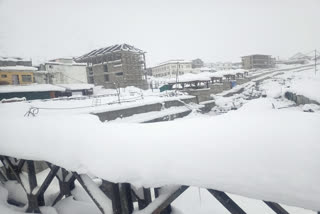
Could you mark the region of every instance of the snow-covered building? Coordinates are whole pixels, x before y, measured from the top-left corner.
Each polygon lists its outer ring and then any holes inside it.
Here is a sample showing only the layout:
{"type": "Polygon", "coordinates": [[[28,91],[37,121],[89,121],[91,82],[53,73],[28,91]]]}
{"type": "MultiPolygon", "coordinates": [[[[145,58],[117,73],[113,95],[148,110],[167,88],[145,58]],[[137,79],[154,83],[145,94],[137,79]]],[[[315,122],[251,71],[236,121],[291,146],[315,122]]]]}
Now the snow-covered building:
{"type": "Polygon", "coordinates": [[[271,68],[275,66],[275,58],[272,58],[271,55],[255,54],[254,55],[250,55],[241,57],[242,59],[242,65],[244,69],[261,68],[271,68]]]}
{"type": "Polygon", "coordinates": [[[204,62],[199,58],[192,60],[192,68],[200,68],[204,66],[204,62]]]}
{"type": "Polygon", "coordinates": [[[213,69],[218,71],[219,70],[228,70],[232,69],[233,65],[233,63],[231,62],[217,62],[215,63],[205,63],[204,66],[209,68],[213,68],[213,69]]]}
{"type": "Polygon", "coordinates": [[[33,73],[38,68],[32,67],[32,62],[31,60],[27,60],[19,57],[0,57],[0,85],[20,85],[29,84],[34,82],[34,78],[33,73]]]}
{"type": "Polygon", "coordinates": [[[307,55],[300,52],[299,52],[295,54],[288,59],[291,60],[311,60],[312,58],[312,56],[307,55]]]}
{"type": "Polygon", "coordinates": [[[171,78],[177,75],[177,71],[179,75],[180,75],[193,72],[192,65],[192,61],[178,59],[176,60],[172,60],[166,61],[157,65],[152,68],[152,75],[155,77],[171,78]]]}
{"type": "Polygon", "coordinates": [[[133,46],[126,44],[119,44],[94,50],[75,59],[76,62],[88,64],[88,73],[89,83],[93,83],[96,85],[101,85],[107,88],[113,88],[122,87],[133,86],[144,89],[148,89],[148,85],[145,76],[146,71],[145,52],[133,46]]]}
{"type": "Polygon", "coordinates": [[[0,55],[0,65],[1,67],[8,66],[32,66],[32,60],[30,59],[26,59],[19,57],[1,57],[0,55]]]}
{"type": "Polygon", "coordinates": [[[46,84],[46,83],[53,84],[71,84],[88,83],[86,63],[77,63],[71,58],[61,58],[57,59],[51,60],[47,62],[40,66],[41,69],[39,71],[35,72],[35,80],[37,83],[46,84]]]}

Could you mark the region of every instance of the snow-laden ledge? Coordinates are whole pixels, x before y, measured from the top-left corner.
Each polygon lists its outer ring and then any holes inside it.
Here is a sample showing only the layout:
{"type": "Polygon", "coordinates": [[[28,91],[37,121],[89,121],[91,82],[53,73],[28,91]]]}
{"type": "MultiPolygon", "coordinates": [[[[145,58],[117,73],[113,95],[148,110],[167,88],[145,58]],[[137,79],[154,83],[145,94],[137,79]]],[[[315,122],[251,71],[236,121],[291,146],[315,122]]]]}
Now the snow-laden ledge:
{"type": "Polygon", "coordinates": [[[184,119],[170,122],[149,124],[115,124],[101,123],[98,118],[92,115],[60,116],[47,116],[31,118],[15,117],[9,120],[0,120],[0,126],[2,130],[2,136],[0,144],[0,154],[20,158],[38,160],[45,160],[66,168],[80,173],[89,172],[97,176],[113,182],[129,182],[136,186],[155,187],[165,185],[182,184],[216,189],[249,197],[301,207],[314,210],[320,210],[320,148],[319,139],[320,115],[288,110],[282,110],[272,109],[271,101],[267,99],[258,99],[247,104],[237,111],[219,116],[184,119]]]}

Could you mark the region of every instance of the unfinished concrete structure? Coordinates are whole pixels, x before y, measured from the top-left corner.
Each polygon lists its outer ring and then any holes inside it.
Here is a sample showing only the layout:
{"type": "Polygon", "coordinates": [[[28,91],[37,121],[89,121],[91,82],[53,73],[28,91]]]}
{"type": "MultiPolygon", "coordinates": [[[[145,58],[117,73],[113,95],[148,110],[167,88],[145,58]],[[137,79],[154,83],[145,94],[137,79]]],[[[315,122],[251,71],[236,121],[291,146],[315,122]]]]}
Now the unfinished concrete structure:
{"type": "Polygon", "coordinates": [[[275,59],[270,56],[272,55],[268,55],[256,54],[255,55],[243,56],[242,59],[242,65],[244,69],[261,68],[270,68],[274,67],[275,63],[275,59]]]}
{"type": "Polygon", "coordinates": [[[120,44],[94,50],[75,59],[76,62],[81,63],[87,63],[88,75],[88,82],[97,85],[102,85],[106,88],[114,88],[132,86],[138,87],[142,89],[147,89],[148,85],[145,76],[146,67],[145,56],[145,52],[130,45],[126,44],[120,44]]]}

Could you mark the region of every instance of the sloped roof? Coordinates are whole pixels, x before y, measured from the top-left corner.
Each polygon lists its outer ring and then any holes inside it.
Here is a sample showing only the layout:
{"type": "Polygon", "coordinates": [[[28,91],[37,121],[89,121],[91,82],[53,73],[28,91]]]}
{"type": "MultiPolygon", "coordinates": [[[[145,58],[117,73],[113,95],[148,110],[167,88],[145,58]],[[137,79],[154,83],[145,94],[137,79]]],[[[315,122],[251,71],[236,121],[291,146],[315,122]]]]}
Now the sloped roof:
{"type": "Polygon", "coordinates": [[[145,52],[139,49],[134,47],[134,46],[123,43],[124,44],[118,44],[103,48],[97,49],[94,50],[77,58],[76,59],[76,60],[80,60],[85,58],[92,57],[99,55],[103,55],[109,53],[119,51],[127,51],[139,53],[143,53],[145,52]]]}
{"type": "Polygon", "coordinates": [[[299,59],[310,59],[311,57],[307,55],[300,52],[297,53],[288,59],[294,60],[299,59]]]}

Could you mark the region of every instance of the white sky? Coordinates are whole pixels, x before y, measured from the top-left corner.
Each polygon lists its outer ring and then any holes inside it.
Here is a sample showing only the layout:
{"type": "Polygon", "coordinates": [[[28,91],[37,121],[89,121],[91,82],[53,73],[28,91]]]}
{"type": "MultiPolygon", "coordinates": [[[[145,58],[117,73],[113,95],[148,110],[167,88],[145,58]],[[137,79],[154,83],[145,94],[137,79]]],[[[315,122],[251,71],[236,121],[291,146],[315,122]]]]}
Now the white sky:
{"type": "Polygon", "coordinates": [[[147,52],[147,65],[151,66],[157,63],[171,59],[187,59],[200,58],[207,62],[226,61],[240,61],[240,56],[257,53],[264,53],[282,57],[288,57],[298,52],[308,52],[316,48],[320,50],[320,0],[193,0],[126,0],[29,0],[0,0],[0,55],[30,57],[36,62],[40,60],[47,60],[55,57],[78,56],[97,48],[120,43],[128,43],[147,52]]]}

